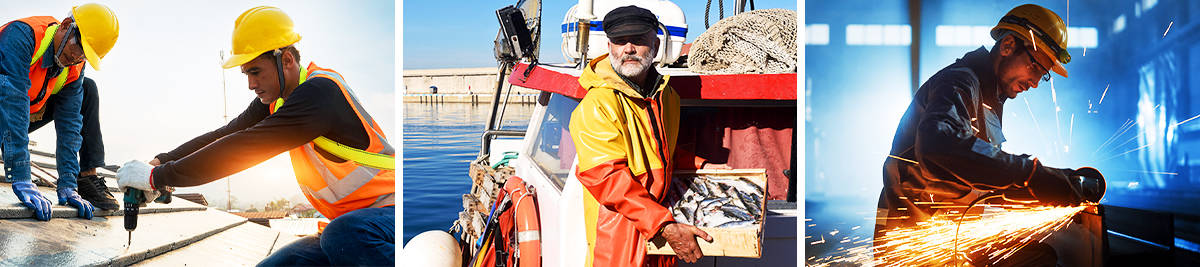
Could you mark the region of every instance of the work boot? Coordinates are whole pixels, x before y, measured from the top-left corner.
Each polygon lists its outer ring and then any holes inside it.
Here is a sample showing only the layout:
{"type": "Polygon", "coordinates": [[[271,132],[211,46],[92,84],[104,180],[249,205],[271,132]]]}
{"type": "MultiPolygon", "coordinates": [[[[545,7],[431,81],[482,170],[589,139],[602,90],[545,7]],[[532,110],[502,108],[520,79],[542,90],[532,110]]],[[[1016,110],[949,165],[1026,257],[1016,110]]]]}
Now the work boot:
{"type": "Polygon", "coordinates": [[[104,210],[118,210],[120,207],[115,198],[108,190],[105,179],[95,175],[89,175],[87,176],[82,176],[77,178],[78,186],[78,192],[81,197],[89,202],[95,207],[104,210]]]}

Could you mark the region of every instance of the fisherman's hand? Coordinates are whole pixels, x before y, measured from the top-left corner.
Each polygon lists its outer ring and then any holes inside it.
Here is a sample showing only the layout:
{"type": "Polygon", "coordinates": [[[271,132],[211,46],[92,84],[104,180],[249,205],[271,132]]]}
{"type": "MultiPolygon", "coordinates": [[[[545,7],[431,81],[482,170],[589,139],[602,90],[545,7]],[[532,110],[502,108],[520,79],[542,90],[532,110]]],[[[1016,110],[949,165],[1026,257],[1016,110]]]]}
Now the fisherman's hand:
{"type": "Polygon", "coordinates": [[[75,188],[69,188],[61,187],[57,190],[59,205],[65,205],[77,208],[79,217],[87,219],[93,219],[93,212],[94,208],[90,202],[81,198],[81,197],[77,192],[75,188]]]}
{"type": "Polygon", "coordinates": [[[162,164],[160,160],[156,157],[147,163],[150,165],[153,166],[158,166],[162,164]]]}
{"type": "Polygon", "coordinates": [[[709,242],[713,242],[712,237],[702,230],[694,226],[675,222],[671,222],[664,226],[661,235],[668,243],[679,258],[689,263],[693,263],[703,256],[695,237],[699,237],[709,242]]]}
{"type": "Polygon", "coordinates": [[[1078,189],[1072,186],[1070,175],[1075,170],[1054,168],[1042,166],[1038,166],[1035,170],[1033,175],[1028,182],[1028,186],[1029,190],[1037,200],[1041,203],[1054,206],[1073,206],[1082,203],[1082,196],[1078,189]]]}
{"type": "Polygon", "coordinates": [[[42,221],[48,221],[51,217],[51,202],[37,191],[37,186],[27,180],[23,182],[12,182],[12,188],[17,198],[21,201],[23,205],[29,208],[33,211],[35,218],[42,221]]]}

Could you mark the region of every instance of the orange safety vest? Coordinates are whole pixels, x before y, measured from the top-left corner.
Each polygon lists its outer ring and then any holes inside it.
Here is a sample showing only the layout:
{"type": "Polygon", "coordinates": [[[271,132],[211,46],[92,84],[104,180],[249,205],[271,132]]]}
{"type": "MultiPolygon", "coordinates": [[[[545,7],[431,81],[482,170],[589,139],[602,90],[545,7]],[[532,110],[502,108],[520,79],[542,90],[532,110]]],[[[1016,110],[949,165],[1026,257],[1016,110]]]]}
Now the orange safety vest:
{"type": "MultiPolygon", "coordinates": [[[[381,167],[364,160],[349,156],[340,156],[346,161],[338,163],[316,152],[318,148],[335,155],[339,155],[334,149],[347,149],[391,159],[393,165],[395,151],[387,141],[383,131],[361,105],[340,74],[332,70],[320,68],[311,62],[308,68],[301,66],[300,83],[312,78],[326,78],[335,82],[346,100],[354,110],[370,139],[370,145],[364,150],[360,150],[336,143],[324,137],[319,137],[308,143],[289,151],[296,178],[305,196],[318,212],[331,220],[345,213],[359,209],[392,206],[395,202],[395,174],[394,167],[381,167]]],[[[277,100],[269,109],[272,115],[283,104],[283,98],[277,100]]]]}
{"type": "MultiPolygon", "coordinates": [[[[36,50],[31,59],[29,70],[29,78],[32,85],[26,90],[30,100],[30,121],[40,120],[44,107],[49,96],[58,93],[65,85],[80,79],[85,64],[78,64],[70,67],[65,71],[61,71],[59,75],[53,78],[53,86],[49,86],[52,77],[47,77],[49,69],[42,67],[44,55],[52,44],[53,37],[58,28],[59,21],[49,16],[34,16],[16,20],[28,24],[33,30],[33,39],[36,45],[36,50]]],[[[9,22],[0,27],[1,31],[13,22],[9,22]]]]}

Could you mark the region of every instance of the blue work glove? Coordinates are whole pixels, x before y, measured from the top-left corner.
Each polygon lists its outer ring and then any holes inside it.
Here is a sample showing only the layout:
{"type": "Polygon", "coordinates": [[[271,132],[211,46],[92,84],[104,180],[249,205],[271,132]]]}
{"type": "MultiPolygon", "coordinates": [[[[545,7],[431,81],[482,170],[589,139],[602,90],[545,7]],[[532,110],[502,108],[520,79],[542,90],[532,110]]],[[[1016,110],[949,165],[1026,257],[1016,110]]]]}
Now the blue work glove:
{"type": "Polygon", "coordinates": [[[32,210],[36,219],[43,221],[48,221],[51,217],[51,202],[38,191],[36,185],[29,181],[24,181],[20,182],[13,182],[12,185],[13,191],[16,196],[22,203],[24,205],[32,210]]]}
{"type": "Polygon", "coordinates": [[[93,212],[94,208],[90,202],[81,198],[81,197],[74,188],[60,188],[57,190],[59,205],[65,205],[77,208],[78,210],[78,216],[89,220],[93,218],[93,212]]]}

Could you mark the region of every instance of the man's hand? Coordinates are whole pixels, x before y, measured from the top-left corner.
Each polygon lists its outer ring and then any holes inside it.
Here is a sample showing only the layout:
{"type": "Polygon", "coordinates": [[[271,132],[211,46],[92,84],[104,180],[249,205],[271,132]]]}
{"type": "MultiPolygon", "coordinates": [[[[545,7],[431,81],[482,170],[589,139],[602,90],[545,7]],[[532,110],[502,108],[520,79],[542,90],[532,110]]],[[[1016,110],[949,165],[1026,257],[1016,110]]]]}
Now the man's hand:
{"type": "Polygon", "coordinates": [[[156,157],[147,163],[152,166],[157,166],[161,165],[161,161],[156,157]]]}
{"type": "Polygon", "coordinates": [[[59,205],[65,205],[74,207],[78,209],[78,216],[87,219],[92,219],[94,209],[91,203],[81,197],[74,188],[65,188],[61,187],[57,190],[59,205]]]}
{"type": "Polygon", "coordinates": [[[694,226],[675,222],[671,222],[664,226],[661,235],[668,243],[679,258],[689,263],[693,263],[703,256],[703,255],[696,241],[696,237],[700,237],[709,242],[713,241],[711,237],[705,232],[694,226]]]}
{"type": "Polygon", "coordinates": [[[137,160],[133,160],[126,163],[119,169],[117,174],[118,180],[118,185],[121,189],[121,191],[125,191],[130,188],[141,190],[146,194],[147,201],[153,201],[157,196],[159,192],[152,187],[152,172],[153,166],[137,160]]]}
{"type": "Polygon", "coordinates": [[[28,181],[12,183],[12,188],[17,198],[21,201],[23,205],[33,210],[34,215],[38,220],[47,221],[51,219],[51,202],[38,192],[36,185],[28,181]]]}

